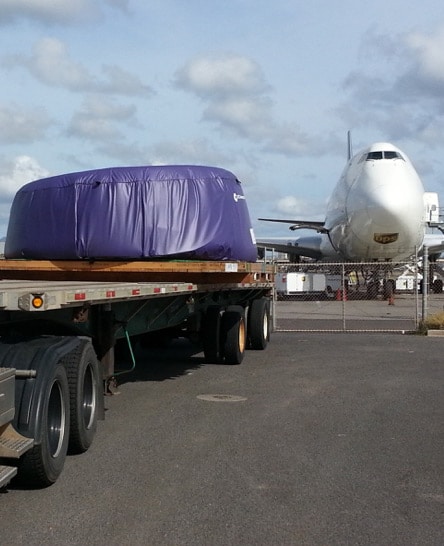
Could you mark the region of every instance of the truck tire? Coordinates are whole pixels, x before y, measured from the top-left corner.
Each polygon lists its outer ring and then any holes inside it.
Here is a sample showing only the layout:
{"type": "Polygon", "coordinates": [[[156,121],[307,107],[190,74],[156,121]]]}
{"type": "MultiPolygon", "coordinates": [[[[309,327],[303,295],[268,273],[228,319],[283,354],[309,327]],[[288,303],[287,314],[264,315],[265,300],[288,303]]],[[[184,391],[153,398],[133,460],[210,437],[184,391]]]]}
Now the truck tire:
{"type": "Polygon", "coordinates": [[[69,409],[69,386],[65,367],[60,363],[55,366],[50,378],[45,384],[45,389],[42,400],[43,404],[41,418],[42,431],[41,442],[23,455],[18,464],[18,475],[21,482],[37,487],[44,487],[54,484],[63,469],[68,447],[70,418],[69,409]]]}
{"type": "Polygon", "coordinates": [[[221,320],[221,345],[224,362],[227,364],[240,364],[242,361],[244,356],[246,344],[246,329],[244,312],[242,307],[238,309],[233,306],[225,311],[221,320]]]}
{"type": "Polygon", "coordinates": [[[267,298],[260,298],[252,301],[249,309],[248,320],[248,336],[250,347],[255,350],[264,350],[266,347],[270,338],[270,313],[269,302],[267,298]]]}
{"type": "Polygon", "coordinates": [[[94,349],[89,341],[79,345],[75,350],[65,356],[62,360],[67,372],[70,396],[70,430],[68,450],[70,454],[77,454],[85,452],[93,442],[97,427],[100,389],[99,364],[94,349]]]}
{"type": "Polygon", "coordinates": [[[204,317],[204,324],[202,330],[202,339],[205,361],[209,363],[216,363],[220,361],[221,357],[221,345],[220,341],[221,331],[221,306],[213,305],[207,308],[204,317]]]}

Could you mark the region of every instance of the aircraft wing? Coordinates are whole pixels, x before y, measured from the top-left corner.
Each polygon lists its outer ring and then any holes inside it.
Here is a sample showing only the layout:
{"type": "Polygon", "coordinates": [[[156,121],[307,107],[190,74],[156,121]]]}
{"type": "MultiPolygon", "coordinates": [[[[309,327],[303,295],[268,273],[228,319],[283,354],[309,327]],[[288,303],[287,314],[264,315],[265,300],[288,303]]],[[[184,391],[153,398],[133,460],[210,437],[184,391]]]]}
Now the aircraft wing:
{"type": "Polygon", "coordinates": [[[258,218],[258,220],[262,221],[277,222],[282,223],[293,224],[289,228],[290,230],[305,229],[309,229],[318,231],[320,233],[327,233],[324,222],[316,221],[297,220],[285,219],[258,218]]]}
{"type": "MultiPolygon", "coordinates": [[[[288,254],[294,257],[302,256],[312,258],[316,260],[329,259],[333,259],[337,258],[337,254],[331,246],[326,235],[323,233],[317,235],[302,237],[298,237],[290,240],[282,237],[258,238],[256,242],[258,248],[271,249],[288,254]]],[[[425,234],[424,238],[423,245],[428,247],[429,256],[438,255],[444,252],[444,234],[425,234]]]]}
{"type": "Polygon", "coordinates": [[[312,258],[318,260],[324,257],[321,247],[323,239],[321,235],[313,235],[315,236],[300,237],[290,240],[281,237],[260,238],[256,240],[257,247],[267,249],[271,249],[288,254],[294,257],[301,256],[312,258]]]}

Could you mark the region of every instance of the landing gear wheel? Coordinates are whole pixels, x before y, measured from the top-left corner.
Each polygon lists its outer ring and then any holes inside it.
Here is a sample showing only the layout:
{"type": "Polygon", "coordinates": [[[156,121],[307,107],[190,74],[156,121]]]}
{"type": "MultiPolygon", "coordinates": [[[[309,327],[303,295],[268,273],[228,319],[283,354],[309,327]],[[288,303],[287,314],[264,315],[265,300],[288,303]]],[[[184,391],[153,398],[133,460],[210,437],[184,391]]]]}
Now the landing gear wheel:
{"type": "Polygon", "coordinates": [[[230,364],[240,364],[242,361],[244,356],[246,344],[246,329],[244,313],[242,307],[238,308],[233,306],[234,307],[230,308],[223,314],[221,324],[221,341],[222,351],[225,363],[230,364]]]}
{"type": "Polygon", "coordinates": [[[377,298],[379,290],[379,283],[376,281],[370,281],[367,286],[367,299],[371,300],[377,298]]]}
{"type": "Polygon", "coordinates": [[[86,342],[80,345],[73,351],[63,358],[62,362],[67,372],[70,394],[70,411],[71,427],[69,439],[69,452],[73,454],[85,452],[91,445],[96,432],[99,407],[99,366],[95,352],[90,343],[86,342]]]}
{"type": "Polygon", "coordinates": [[[383,293],[384,299],[388,299],[393,298],[393,297],[395,293],[395,281],[392,279],[388,279],[384,281],[383,286],[383,293]]]}
{"type": "Polygon", "coordinates": [[[204,324],[202,330],[202,339],[205,361],[209,363],[215,363],[220,361],[221,355],[220,333],[221,329],[221,309],[218,305],[213,305],[208,307],[204,317],[204,324]]]}
{"type": "Polygon", "coordinates": [[[18,464],[18,475],[21,482],[38,487],[45,487],[54,483],[62,471],[64,464],[68,447],[70,418],[69,411],[69,389],[66,371],[64,365],[60,363],[55,368],[52,376],[45,386],[45,392],[43,396],[41,442],[23,455],[18,464]]]}
{"type": "Polygon", "coordinates": [[[270,338],[270,315],[269,302],[267,298],[260,298],[252,301],[249,309],[248,322],[248,336],[251,348],[257,350],[261,350],[265,349],[270,338]]]}
{"type": "Polygon", "coordinates": [[[441,279],[437,279],[432,282],[432,289],[433,293],[437,294],[442,293],[443,289],[443,280],[441,279]]]}

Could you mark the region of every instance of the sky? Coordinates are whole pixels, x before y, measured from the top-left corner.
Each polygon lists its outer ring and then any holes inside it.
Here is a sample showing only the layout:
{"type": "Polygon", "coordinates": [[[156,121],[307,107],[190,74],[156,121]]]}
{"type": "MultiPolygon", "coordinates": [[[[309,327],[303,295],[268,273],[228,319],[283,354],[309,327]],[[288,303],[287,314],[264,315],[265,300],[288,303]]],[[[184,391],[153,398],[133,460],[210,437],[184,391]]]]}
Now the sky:
{"type": "Polygon", "coordinates": [[[388,141],[400,147],[415,165],[427,191],[437,191],[444,206],[444,1],[376,0],[370,3],[359,0],[272,0],[0,0],[0,237],[6,235],[10,207],[15,191],[27,182],[47,176],[111,166],[162,164],[196,164],[222,167],[235,173],[243,184],[256,237],[288,235],[286,225],[257,222],[259,216],[323,221],[328,198],[346,163],[346,132],[351,129],[354,152],[373,142],[388,141]]]}

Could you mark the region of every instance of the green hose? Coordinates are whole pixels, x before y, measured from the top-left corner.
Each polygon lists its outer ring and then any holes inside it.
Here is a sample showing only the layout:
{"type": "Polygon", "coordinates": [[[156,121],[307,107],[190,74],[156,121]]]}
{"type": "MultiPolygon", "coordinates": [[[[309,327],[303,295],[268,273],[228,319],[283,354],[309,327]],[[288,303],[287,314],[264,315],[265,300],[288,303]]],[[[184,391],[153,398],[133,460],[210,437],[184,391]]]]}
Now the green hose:
{"type": "Polygon", "coordinates": [[[130,337],[126,328],[123,326],[124,333],[126,338],[131,357],[132,365],[129,369],[125,370],[118,371],[114,373],[114,376],[118,376],[124,374],[132,372],[135,368],[136,367],[136,363],[134,354],[131,342],[130,337]]]}

